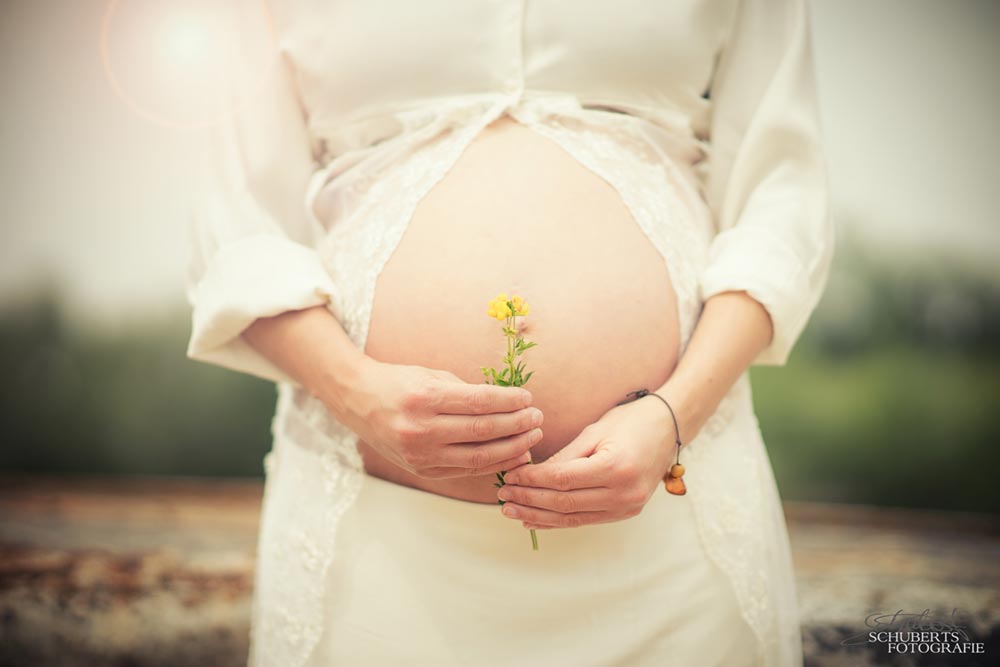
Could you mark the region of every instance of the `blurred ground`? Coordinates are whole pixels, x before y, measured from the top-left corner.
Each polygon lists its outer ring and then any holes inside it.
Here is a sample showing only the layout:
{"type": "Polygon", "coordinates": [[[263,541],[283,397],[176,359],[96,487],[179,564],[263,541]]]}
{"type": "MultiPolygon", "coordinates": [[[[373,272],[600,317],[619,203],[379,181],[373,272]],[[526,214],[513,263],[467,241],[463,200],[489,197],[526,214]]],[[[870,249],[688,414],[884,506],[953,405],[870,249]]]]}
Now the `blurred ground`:
{"type": "MultiPolygon", "coordinates": [[[[262,485],[257,480],[9,475],[0,477],[0,666],[92,665],[117,666],[245,665],[255,544],[262,485]]],[[[811,503],[786,503],[803,616],[803,633],[808,665],[988,665],[1000,649],[1000,531],[994,520],[982,515],[811,503]],[[865,630],[865,617],[874,611],[919,613],[926,609],[947,614],[956,607],[961,611],[971,640],[985,642],[987,654],[911,659],[890,658],[884,645],[844,646],[841,642],[865,630]]]]}

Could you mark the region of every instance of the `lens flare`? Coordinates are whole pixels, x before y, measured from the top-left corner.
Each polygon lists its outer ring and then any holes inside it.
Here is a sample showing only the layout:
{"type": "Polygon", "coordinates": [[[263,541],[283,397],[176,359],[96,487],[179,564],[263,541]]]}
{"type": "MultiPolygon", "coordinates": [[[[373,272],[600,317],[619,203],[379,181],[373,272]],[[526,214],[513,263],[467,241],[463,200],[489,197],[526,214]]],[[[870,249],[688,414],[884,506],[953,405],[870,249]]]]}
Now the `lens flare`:
{"type": "MultiPolygon", "coordinates": [[[[240,47],[239,22],[235,3],[255,0],[144,0],[140,2],[108,0],[101,22],[99,48],[103,72],[116,97],[138,116],[149,122],[173,129],[184,130],[200,129],[219,123],[253,100],[232,97],[232,90],[254,90],[263,82],[272,61],[264,51],[256,53],[240,47]]],[[[263,0],[256,0],[261,3],[261,17],[269,30],[270,15],[263,0]]]]}

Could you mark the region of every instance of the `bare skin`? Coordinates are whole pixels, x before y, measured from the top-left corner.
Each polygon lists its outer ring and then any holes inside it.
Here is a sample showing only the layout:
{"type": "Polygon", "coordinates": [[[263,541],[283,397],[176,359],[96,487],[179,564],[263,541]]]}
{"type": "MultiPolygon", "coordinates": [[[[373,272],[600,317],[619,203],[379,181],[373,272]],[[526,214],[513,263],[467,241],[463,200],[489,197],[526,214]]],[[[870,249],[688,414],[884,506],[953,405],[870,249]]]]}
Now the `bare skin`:
{"type": "Polygon", "coordinates": [[[542,527],[566,526],[633,516],[654,492],[673,456],[673,423],[665,407],[653,397],[610,409],[628,390],[657,387],[676,410],[685,442],[695,436],[733,382],[770,338],[770,320],[762,306],[743,292],[728,292],[709,299],[684,358],[678,363],[676,301],[663,260],[635,224],[613,188],[567,156],[558,147],[512,121],[502,121],[479,136],[445,178],[420,203],[404,237],[379,278],[366,350],[358,350],[325,306],[260,319],[243,333],[246,340],[326,404],[334,415],[357,433],[367,471],[390,481],[465,500],[496,504],[493,472],[517,468],[511,506],[542,527]],[[527,390],[486,386],[478,369],[483,364],[499,365],[504,343],[496,322],[484,315],[486,300],[499,291],[523,294],[532,305],[524,336],[540,344],[525,355],[530,369],[537,370],[527,390]],[[544,414],[542,441],[530,441],[536,407],[544,414]],[[529,238],[509,253],[506,238],[529,238]],[[524,467],[530,449],[535,464],[524,467]]]}
{"type": "MultiPolygon", "coordinates": [[[[676,456],[675,427],[667,409],[656,397],[646,397],[608,411],[555,456],[540,465],[522,466],[506,476],[507,485],[498,493],[504,501],[503,514],[519,521],[527,528],[565,528],[620,520],[638,515],[654,493],[663,493],[662,480],[676,456]]],[[[719,292],[707,300],[688,347],[673,375],[656,391],[668,401],[676,413],[682,444],[694,438],[717,408],[726,392],[773,337],[773,326],[766,309],[744,291],[719,292]]]]}
{"type": "Polygon", "coordinates": [[[287,312],[272,317],[260,318],[243,332],[243,338],[324,403],[336,418],[374,445],[386,459],[418,476],[465,476],[526,462],[530,442],[527,437],[536,408],[530,408],[531,394],[524,389],[467,384],[447,371],[379,362],[359,351],[338,321],[324,305],[287,312]],[[488,431],[494,441],[482,445],[484,431],[488,431]]]}
{"type": "MultiPolygon", "coordinates": [[[[615,189],[548,139],[504,116],[478,135],[447,174],[419,203],[402,239],[378,278],[365,354],[379,361],[445,370],[471,385],[484,383],[480,365],[499,366],[507,345],[499,322],[486,316],[486,302],[500,291],[522,295],[531,306],[531,315],[517,320],[526,339],[539,343],[522,357],[534,374],[527,386],[544,417],[543,438],[530,449],[536,464],[557,452],[633,388],[663,384],[677,361],[679,341],[677,305],[666,263],[636,223],[615,189]]],[[[494,474],[430,479],[405,470],[378,453],[366,437],[357,444],[369,474],[448,497],[493,504],[497,503],[494,474]]]]}

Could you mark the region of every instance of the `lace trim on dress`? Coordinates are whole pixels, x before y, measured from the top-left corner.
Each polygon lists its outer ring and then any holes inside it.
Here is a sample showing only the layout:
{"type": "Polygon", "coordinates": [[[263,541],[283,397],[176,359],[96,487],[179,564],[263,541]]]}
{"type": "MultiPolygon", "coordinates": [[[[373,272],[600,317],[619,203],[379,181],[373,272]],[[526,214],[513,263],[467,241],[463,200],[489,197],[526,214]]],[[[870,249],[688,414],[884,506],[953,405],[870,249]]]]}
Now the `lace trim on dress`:
{"type": "MultiPolygon", "coordinates": [[[[335,533],[341,517],[356,500],[363,478],[363,462],[357,449],[357,436],[334,418],[323,403],[303,389],[280,384],[278,406],[273,424],[276,457],[269,458],[268,486],[292,488],[287,492],[273,491],[273,498],[322,497],[322,509],[303,511],[280,507],[272,500],[264,511],[288,518],[282,525],[267,524],[282,535],[265,535],[262,529],[259,545],[260,572],[267,569],[280,585],[259,587],[251,617],[252,665],[276,665],[296,667],[305,663],[322,634],[324,586],[335,549],[335,533]],[[304,475],[303,470],[319,470],[319,475],[304,475]],[[282,461],[287,458],[301,459],[296,463],[282,461]]],[[[364,195],[364,201],[347,220],[339,221],[319,250],[335,279],[344,286],[342,322],[349,337],[362,350],[366,342],[377,276],[397,245],[419,201],[456,161],[467,143],[493,118],[490,113],[469,126],[464,124],[479,108],[449,117],[447,123],[427,127],[417,139],[429,141],[446,132],[446,138],[405,160],[350,181],[354,196],[364,195]],[[448,133],[458,124],[462,129],[448,133]]]]}
{"type": "MultiPolygon", "coordinates": [[[[334,556],[336,530],[342,516],[356,500],[363,478],[363,463],[357,448],[358,436],[334,418],[322,402],[302,388],[279,383],[278,405],[272,427],[275,449],[264,459],[267,479],[258,547],[258,574],[251,619],[251,666],[302,667],[321,636],[327,573],[334,556]],[[320,503],[307,509],[296,505],[303,498],[320,498],[320,503]]],[[[343,292],[342,325],[359,350],[365,347],[377,277],[401,238],[420,199],[443,177],[475,135],[513,104],[506,98],[469,105],[416,130],[405,146],[396,145],[393,152],[407,157],[345,180],[338,196],[349,204],[349,214],[337,220],[320,246],[320,256],[343,292]]],[[[708,248],[709,230],[692,217],[673,187],[678,178],[631,119],[609,121],[610,113],[582,109],[573,100],[533,105],[525,99],[511,114],[556,141],[582,163],[614,186],[647,236],[664,257],[677,295],[683,355],[699,314],[697,278],[708,248]]],[[[746,374],[732,388],[700,433],[685,446],[690,468],[690,499],[695,505],[702,540],[710,556],[732,582],[744,616],[763,643],[775,634],[770,626],[768,572],[749,566],[768,554],[757,527],[762,501],[756,494],[762,469],[762,445],[725,437],[738,413],[749,411],[749,385],[746,374]]]]}
{"type": "Polygon", "coordinates": [[[328,419],[325,407],[310,395],[288,384],[281,384],[275,418],[272,425],[275,446],[265,458],[266,481],[258,546],[258,573],[251,617],[251,644],[250,665],[301,665],[322,634],[323,582],[334,552],[336,531],[341,517],[353,503],[360,489],[362,460],[350,438],[351,432],[345,427],[328,419]],[[300,498],[323,498],[323,503],[307,508],[296,506],[300,498]],[[259,575],[268,572],[268,582],[259,575]]]}
{"type": "MultiPolygon", "coordinates": [[[[565,106],[560,114],[544,114],[553,107],[545,107],[543,114],[519,113],[517,117],[560,144],[570,154],[615,187],[640,227],[665,259],[677,296],[681,334],[680,355],[686,350],[701,310],[698,288],[700,271],[706,261],[711,229],[709,220],[695,218],[699,210],[681,199],[685,180],[673,162],[662,157],[642,134],[637,134],[634,119],[626,115],[611,119],[611,130],[605,118],[597,128],[590,128],[585,117],[569,113],[565,106]]],[[[691,478],[691,485],[700,487],[690,496],[698,517],[700,535],[711,559],[730,579],[744,618],[756,634],[762,650],[775,634],[770,627],[770,592],[766,573],[746,566],[764,557],[768,550],[756,520],[764,510],[760,497],[751,493],[733,494],[731,485],[735,476],[750,490],[761,488],[761,476],[767,468],[758,451],[745,442],[724,448],[719,445],[720,436],[733,419],[737,397],[744,398],[744,406],[749,405],[748,376],[744,375],[730,390],[696,438],[686,445],[687,460],[700,472],[691,478]],[[728,466],[732,476],[720,473],[722,464],[728,466]],[[701,443],[709,441],[708,452],[701,452],[701,443]]]]}
{"type": "Polygon", "coordinates": [[[579,162],[613,186],[639,226],[664,259],[676,294],[680,332],[679,354],[683,354],[701,308],[697,301],[699,268],[706,261],[709,241],[708,234],[700,233],[696,223],[681,205],[664,167],[647,144],[636,137],[628,116],[583,110],[579,106],[555,107],[550,105],[537,109],[533,107],[514,110],[515,117],[558,144],[579,162]],[[602,116],[600,124],[595,126],[594,114],[602,116]]]}

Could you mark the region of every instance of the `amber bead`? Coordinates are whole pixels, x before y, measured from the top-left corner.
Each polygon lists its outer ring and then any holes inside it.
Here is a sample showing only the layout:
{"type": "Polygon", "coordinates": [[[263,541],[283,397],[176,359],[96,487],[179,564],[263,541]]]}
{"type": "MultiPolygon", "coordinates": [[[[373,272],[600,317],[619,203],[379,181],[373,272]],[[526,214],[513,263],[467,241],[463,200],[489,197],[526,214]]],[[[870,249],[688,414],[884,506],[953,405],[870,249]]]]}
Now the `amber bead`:
{"type": "Polygon", "coordinates": [[[679,478],[684,475],[685,469],[683,465],[678,463],[676,463],[671,466],[670,471],[670,476],[674,478],[679,478]]]}
{"type": "Polygon", "coordinates": [[[665,488],[670,494],[677,495],[684,495],[686,492],[686,486],[683,480],[679,477],[668,477],[665,481],[665,488]]]}

